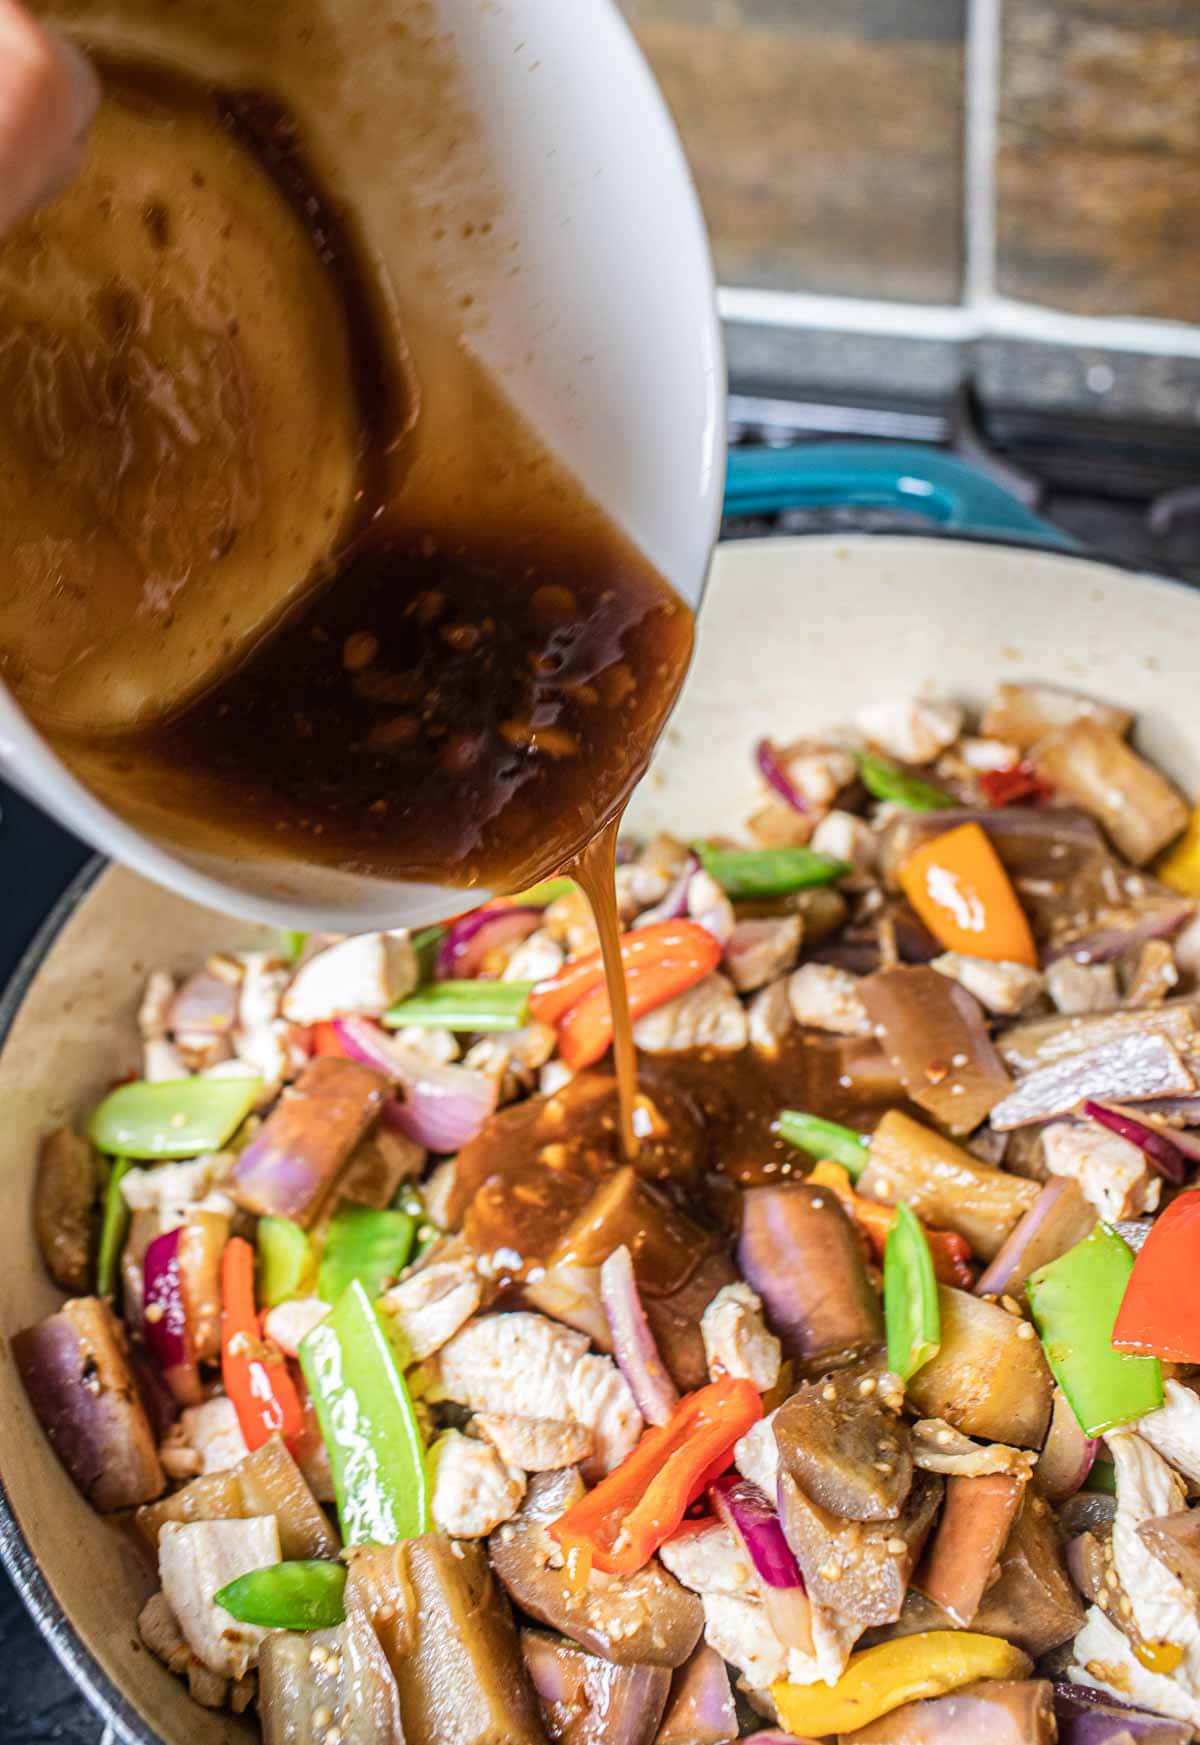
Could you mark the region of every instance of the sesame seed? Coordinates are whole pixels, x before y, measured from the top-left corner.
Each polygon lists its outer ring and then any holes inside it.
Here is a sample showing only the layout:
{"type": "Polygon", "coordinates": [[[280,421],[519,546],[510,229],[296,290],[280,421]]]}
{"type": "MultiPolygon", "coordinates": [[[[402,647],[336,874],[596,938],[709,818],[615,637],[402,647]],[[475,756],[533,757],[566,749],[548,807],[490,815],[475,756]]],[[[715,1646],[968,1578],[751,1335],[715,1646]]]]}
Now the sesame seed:
{"type": "Polygon", "coordinates": [[[1035,1329],[1029,1322],[1022,1321],[1017,1330],[1017,1337],[1026,1340],[1031,1340],[1036,1337],[1035,1329]]]}
{"type": "Polygon", "coordinates": [[[1119,1580],[1113,1568],[1106,1571],[1104,1578],[1105,1585],[1114,1590],[1119,1587],[1119,1580]]]}
{"type": "Polygon", "coordinates": [[[164,1306],[159,1303],[152,1303],[144,1309],[143,1319],[150,1324],[156,1324],[164,1318],[166,1312],[164,1306]]]}
{"type": "Polygon", "coordinates": [[[313,1726],[318,1730],[330,1727],[333,1720],[332,1710],[327,1705],[320,1705],[313,1711],[312,1718],[313,1726]]]}
{"type": "Polygon", "coordinates": [[[343,1735],[342,1730],[339,1726],[335,1725],[330,1727],[324,1736],[323,1745],[342,1745],[343,1735]]]}
{"type": "Polygon", "coordinates": [[[875,1469],[882,1474],[890,1476],[894,1470],[892,1463],[882,1460],[878,1460],[873,1463],[875,1469]]]}
{"type": "Polygon", "coordinates": [[[1122,1595],[1118,1608],[1122,1617],[1129,1618],[1132,1614],[1132,1605],[1128,1595],[1122,1595]]]}
{"type": "Polygon", "coordinates": [[[940,1446],[947,1447],[951,1445],[955,1440],[953,1431],[947,1428],[942,1428],[937,1431],[935,1439],[940,1446]]]}
{"type": "Polygon", "coordinates": [[[885,1548],[889,1555],[896,1557],[905,1555],[908,1549],[906,1541],[898,1537],[890,1537],[885,1544],[885,1548]]]}
{"type": "Polygon", "coordinates": [[[829,1561],[818,1570],[819,1577],[824,1581],[832,1583],[837,1581],[842,1573],[840,1563],[829,1561]]]}
{"type": "Polygon", "coordinates": [[[876,1379],[868,1376],[861,1379],[858,1384],[858,1391],[861,1397],[866,1398],[876,1391],[877,1383],[876,1379]]]}
{"type": "Polygon", "coordinates": [[[828,1403],[835,1402],[837,1395],[837,1391],[835,1386],[830,1383],[825,1386],[822,1390],[822,1399],[828,1403]]]}
{"type": "Polygon", "coordinates": [[[1019,1303],[1010,1295],[1003,1295],[1000,1299],[1000,1305],[1011,1315],[1021,1315],[1021,1310],[1019,1303]]]}

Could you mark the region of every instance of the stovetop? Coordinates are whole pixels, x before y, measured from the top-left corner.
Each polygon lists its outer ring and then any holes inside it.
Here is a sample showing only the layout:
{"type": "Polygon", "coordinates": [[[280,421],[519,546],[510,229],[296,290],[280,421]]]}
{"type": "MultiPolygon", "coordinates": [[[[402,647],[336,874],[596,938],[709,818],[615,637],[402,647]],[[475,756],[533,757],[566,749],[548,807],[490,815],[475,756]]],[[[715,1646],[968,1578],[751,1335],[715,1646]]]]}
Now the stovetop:
{"type": "MultiPolygon", "coordinates": [[[[1200,582],[1200,429],[1057,416],[998,408],[981,411],[968,388],[950,402],[838,400],[827,393],[783,398],[758,383],[735,383],[730,403],[730,442],[802,443],[844,438],[924,444],[960,455],[1101,558],[1200,582]]],[[[19,1745],[103,1745],[105,1730],[45,1645],[8,1580],[0,1573],[0,1740],[19,1745]]],[[[4,900],[0,908],[0,988],[5,984],[40,923],[90,851],[0,782],[0,868],[4,900]]],[[[930,532],[928,521],[891,510],[804,509],[761,520],[727,521],[722,534],[728,538],[847,530],[930,532]]]]}

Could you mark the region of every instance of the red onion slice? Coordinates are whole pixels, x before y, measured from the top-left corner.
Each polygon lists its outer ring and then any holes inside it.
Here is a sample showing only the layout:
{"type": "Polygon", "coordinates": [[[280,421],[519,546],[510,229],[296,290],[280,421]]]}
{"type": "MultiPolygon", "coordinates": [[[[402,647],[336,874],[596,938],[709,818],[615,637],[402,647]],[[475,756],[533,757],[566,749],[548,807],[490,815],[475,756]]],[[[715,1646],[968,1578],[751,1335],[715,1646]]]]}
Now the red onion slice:
{"type": "Polygon", "coordinates": [[[1196,905],[1189,901],[1164,899],[1147,905],[1142,912],[1134,914],[1126,925],[1112,925],[1095,929],[1048,951],[1044,959],[1048,965],[1066,956],[1088,965],[1109,963],[1150,941],[1168,938],[1179,930],[1193,915],[1196,905]]]}
{"type": "Polygon", "coordinates": [[[770,788],[778,795],[795,811],[801,814],[808,814],[811,809],[803,794],[789,776],[776,748],[769,739],[764,738],[756,745],[755,758],[758,769],[770,788]]]}
{"type": "Polygon", "coordinates": [[[1061,1253],[1087,1233],[1085,1228],[1076,1233],[1070,1218],[1070,1205],[1077,1203],[1075,1189],[1070,1178],[1059,1176],[1048,1181],[1026,1213],[1021,1217],[975,1285],[975,1294],[999,1296],[1017,1289],[1037,1264],[1056,1257],[1053,1253],[1041,1253],[1030,1264],[1030,1253],[1050,1232],[1050,1227],[1057,1221],[1068,1221],[1071,1240],[1065,1243],[1061,1253]]]}
{"type": "Polygon", "coordinates": [[[525,905],[486,905],[455,921],[438,948],[435,979],[470,979],[477,976],[487,956],[499,947],[520,943],[541,925],[543,911],[537,907],[525,905]]]}
{"type": "Polygon", "coordinates": [[[1178,1145],[1161,1130],[1110,1105],[1087,1099],[1082,1106],[1082,1114],[1140,1149],[1157,1172],[1174,1185],[1182,1185],[1188,1177],[1190,1159],[1178,1145]]]}
{"type": "Polygon", "coordinates": [[[173,1033],[220,1035],[229,1033],[235,1025],[238,1002],[238,987],[205,971],[198,971],[188,978],[172,999],[167,1013],[167,1026],[173,1033]]]}
{"type": "Polygon", "coordinates": [[[632,1393],[643,1418],[653,1425],[662,1425],[669,1421],[679,1403],[679,1395],[662,1361],[642,1306],[629,1250],[623,1244],[610,1254],[600,1269],[601,1299],[612,1337],[613,1356],[632,1393]]]}
{"type": "Polygon", "coordinates": [[[694,854],[688,853],[682,867],[673,880],[663,898],[655,905],[638,916],[633,925],[638,928],[658,922],[683,918],[688,912],[687,896],[690,880],[701,864],[694,854]]]}
{"type": "Polygon", "coordinates": [[[1041,1490],[1051,1504],[1056,1506],[1081,1489],[1091,1470],[1101,1445],[1100,1439],[1087,1439],[1061,1389],[1055,1389],[1050,1427],[1034,1470],[1041,1490]]]}
{"type": "Polygon", "coordinates": [[[709,1497],[717,1516],[743,1546],[762,1585],[764,1603],[773,1628],[782,1641],[804,1653],[813,1653],[812,1614],[800,1569],[784,1535],[778,1514],[758,1486],[731,1473],[723,1476],[710,1488],[709,1497]]]}
{"type": "Polygon", "coordinates": [[[391,1041],[379,1027],[365,1018],[335,1019],[335,1032],[350,1057],[381,1072],[404,1090],[404,1097],[384,1104],[382,1120],[432,1152],[451,1153],[474,1138],[496,1107],[499,1087],[495,1080],[475,1070],[456,1065],[436,1065],[412,1049],[391,1041]]]}
{"type": "Polygon", "coordinates": [[[183,1404],[197,1404],[202,1396],[195,1362],[182,1281],[181,1256],[183,1230],[181,1225],[154,1238],[147,1248],[143,1263],[144,1298],[143,1325],[145,1341],[172,1394],[183,1404]]]}

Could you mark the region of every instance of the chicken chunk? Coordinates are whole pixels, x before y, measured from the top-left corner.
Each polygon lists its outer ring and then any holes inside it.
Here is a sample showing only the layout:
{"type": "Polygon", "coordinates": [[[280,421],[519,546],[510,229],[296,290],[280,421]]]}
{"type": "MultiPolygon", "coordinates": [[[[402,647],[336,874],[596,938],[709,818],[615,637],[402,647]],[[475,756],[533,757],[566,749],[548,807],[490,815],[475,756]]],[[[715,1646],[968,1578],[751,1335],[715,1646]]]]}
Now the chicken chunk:
{"type": "Polygon", "coordinates": [[[781,748],[778,753],[779,760],[788,778],[812,811],[822,812],[832,807],[840,791],[853,782],[857,774],[857,761],[853,753],[842,746],[818,742],[801,741],[781,748]]]}
{"type": "Polygon", "coordinates": [[[291,966],[276,953],[267,951],[244,953],[240,959],[242,973],[238,999],[236,1028],[249,1031],[273,1023],[281,1016],[283,996],[292,974],[291,966]]]}
{"type": "Polygon", "coordinates": [[[799,951],[802,933],[802,918],[797,915],[744,920],[736,924],[726,942],[725,968],[736,989],[741,993],[751,992],[785,975],[793,966],[799,951]]]}
{"type": "Polygon", "coordinates": [[[389,1317],[393,1331],[400,1336],[410,1361],[421,1361],[435,1353],[466,1325],[479,1306],[482,1294],[481,1283],[468,1257],[436,1261],[411,1273],[385,1293],[378,1307],[389,1317]]]}
{"type": "Polygon", "coordinates": [[[990,737],[976,737],[966,736],[959,742],[958,751],[964,764],[971,770],[977,772],[992,772],[1010,769],[1020,761],[1019,748],[1010,742],[990,737]]]}
{"type": "Polygon", "coordinates": [[[778,1482],[779,1456],[774,1430],[775,1413],[773,1412],[755,1423],[734,1445],[734,1462],[740,1474],[755,1484],[770,1498],[776,1497],[778,1482]]]}
{"type": "Polygon", "coordinates": [[[137,1015],[138,1030],[143,1042],[165,1039],[169,1033],[169,1015],[176,988],[174,977],[164,969],[160,968],[151,971],[147,979],[137,1015]]]}
{"type": "Polygon", "coordinates": [[[266,1313],[263,1323],[264,1333],[289,1357],[296,1358],[302,1340],[329,1315],[331,1305],[316,1297],[309,1296],[292,1299],[276,1305],[266,1313]]]}
{"type": "Polygon", "coordinates": [[[722,1287],[703,1312],[700,1325],[710,1377],[715,1380],[721,1375],[750,1380],[760,1392],[768,1392],[778,1380],[781,1358],[780,1342],[764,1325],[761,1300],[748,1284],[739,1282],[722,1287]]]}
{"type": "Polygon", "coordinates": [[[281,1008],[284,1018],[301,1025],[311,1025],[351,1013],[377,1017],[418,986],[419,969],[415,953],[405,929],[354,935],[315,953],[298,967],[284,993],[281,1008]]]}
{"type": "Polygon", "coordinates": [[[1045,983],[1041,972],[1016,963],[1004,961],[992,961],[954,952],[946,952],[932,960],[932,968],[958,981],[989,1011],[999,1015],[1011,1016],[1026,1011],[1042,994],[1045,983]]]}
{"type": "Polygon", "coordinates": [[[557,1044],[557,1034],[553,1026],[532,1019],[528,1024],[512,1031],[482,1036],[469,1048],[463,1064],[500,1082],[502,1100],[509,1100],[523,1088],[531,1087],[540,1068],[551,1059],[557,1044]]]}
{"type": "Polygon", "coordinates": [[[593,1451],[593,1436],[587,1425],[569,1420],[542,1420],[505,1413],[482,1413],[474,1417],[469,1428],[494,1446],[505,1463],[529,1473],[557,1470],[579,1464],[589,1458],[593,1451]]]}
{"type": "Polygon", "coordinates": [[[518,1468],[507,1465],[493,1444],[471,1438],[452,1428],[442,1433],[429,1451],[429,1468],[433,1481],[432,1514],[436,1527],[456,1538],[481,1538],[517,1513],[525,1493],[525,1476],[518,1468]]]}
{"type": "Polygon", "coordinates": [[[1045,972],[1045,986],[1058,1011],[1063,1014],[1074,1015],[1110,1009],[1118,1004],[1119,996],[1115,966],[1111,964],[1084,964],[1068,956],[1057,959],[1045,972]]]}
{"type": "Polygon", "coordinates": [[[1134,1428],[1194,1489],[1200,1489],[1200,1397],[1193,1389],[1169,1378],[1164,1385],[1164,1405],[1138,1421],[1134,1428]]]}
{"type": "Polygon", "coordinates": [[[610,1358],[589,1355],[587,1337],[539,1314],[520,1311],[473,1319],[444,1346],[432,1362],[433,1396],[449,1399],[479,1412],[511,1413],[541,1419],[567,1419],[587,1425],[594,1437],[593,1467],[598,1472],[608,1472],[635,1446],[644,1425],[626,1382],[610,1358]]]}
{"type": "Polygon", "coordinates": [[[181,1051],[166,1037],[153,1037],[144,1042],[142,1052],[142,1076],[146,1082],[153,1083],[177,1081],[190,1076],[189,1069],[181,1051]]]}
{"type": "Polygon", "coordinates": [[[766,1054],[776,1054],[783,1039],[795,1024],[789,996],[789,977],[781,977],[760,990],[751,1000],[747,1009],[748,1038],[751,1045],[766,1054]]]}
{"type": "Polygon", "coordinates": [[[736,1542],[730,1529],[716,1522],[709,1522],[698,1528],[688,1527],[663,1543],[659,1551],[660,1561],[681,1584],[700,1594],[718,1593],[757,1597],[758,1588],[754,1570],[743,1548],[736,1542]]]}
{"type": "Polygon", "coordinates": [[[748,1034],[746,1012],[727,979],[715,971],[693,987],[640,1018],[633,1026],[637,1047],[647,1052],[672,1052],[703,1048],[735,1052],[746,1045],[748,1034]]]}
{"type": "Polygon", "coordinates": [[[858,991],[858,978],[844,970],[832,965],[809,963],[794,972],[788,982],[788,996],[794,1018],[800,1024],[847,1036],[865,1036],[871,1033],[871,1024],[858,991]]]}
{"type": "Polygon", "coordinates": [[[290,1025],[282,1019],[274,1019],[249,1028],[236,1030],[233,1039],[233,1047],[237,1060],[262,1080],[264,1089],[260,1102],[269,1101],[280,1088],[303,1068],[308,1057],[296,1041],[290,1025]]]}
{"type": "Polygon", "coordinates": [[[121,1194],[131,1211],[150,1211],[160,1213],[166,1229],[181,1220],[186,1211],[200,1207],[233,1214],[233,1201],[221,1190],[234,1161],[228,1152],[208,1153],[191,1161],[166,1163],[147,1168],[130,1169],[120,1181],[121,1194]]]}
{"type": "Polygon", "coordinates": [[[1107,1441],[1116,1469],[1117,1507],[1113,1525],[1113,1564],[1119,1583],[1130,1604],[1138,1635],[1146,1642],[1171,1645],[1183,1655],[1170,1677],[1148,1672],[1137,1657],[1127,1637],[1110,1622],[1098,1605],[1091,1608],[1072,1648],[1076,1662],[1068,1676],[1109,1691],[1123,1700],[1143,1701],[1157,1711],[1200,1725],[1200,1602],[1156,1555],[1137,1530],[1144,1521],[1178,1511],[1184,1504],[1184,1486],[1165,1460],[1135,1431],[1109,1431],[1107,1441]]]}
{"type": "Polygon", "coordinates": [[[958,739],[963,723],[963,710],[951,702],[913,696],[899,700],[873,703],[859,710],[855,716],[855,724],[865,737],[901,762],[920,765],[930,763],[958,739]]]}
{"type": "Polygon", "coordinates": [[[1151,1171],[1146,1155],[1134,1144],[1092,1123],[1055,1122],[1044,1129],[1042,1136],[1044,1161],[1051,1175],[1071,1176],[1078,1181],[1084,1195],[1103,1220],[1114,1222],[1157,1210],[1161,1194],[1161,1179],[1151,1171]]]}
{"type": "Polygon", "coordinates": [[[850,812],[834,809],[818,822],[811,839],[812,848],[849,864],[860,874],[872,872],[877,864],[879,847],[876,832],[867,822],[850,812]]]}
{"type": "Polygon", "coordinates": [[[547,929],[539,928],[526,939],[517,944],[509,958],[501,977],[502,981],[541,981],[553,977],[563,965],[565,955],[562,947],[547,929]]]}
{"type": "Polygon", "coordinates": [[[253,1699],[256,1687],[256,1677],[252,1672],[233,1682],[213,1672],[196,1657],[189,1646],[163,1594],[158,1591],[147,1601],[138,1618],[138,1630],[142,1641],[171,1672],[187,1678],[190,1697],[201,1706],[210,1709],[229,1707],[236,1713],[243,1713],[253,1699]]]}
{"type": "Polygon", "coordinates": [[[688,917],[702,926],[723,945],[727,944],[734,934],[736,925],[733,905],[722,887],[708,872],[701,870],[694,873],[688,882],[686,899],[688,917]]]}
{"type": "Polygon", "coordinates": [[[186,1408],[181,1415],[178,1426],[184,1442],[194,1450],[199,1460],[197,1472],[201,1474],[224,1471],[238,1465],[249,1452],[233,1403],[225,1395],[219,1395],[199,1406],[186,1408]]]}
{"type": "Polygon", "coordinates": [[[213,1600],[217,1591],[240,1576],[281,1562],[278,1526],[273,1516],[240,1520],[164,1522],[159,1535],[159,1569],[164,1597],[194,1654],[214,1673],[233,1679],[241,1678],[256,1662],[259,1649],[269,1631],[237,1621],[213,1600]]]}
{"type": "Polygon", "coordinates": [[[629,923],[643,911],[659,903],[667,893],[675,874],[662,864],[643,864],[639,861],[632,861],[616,868],[615,880],[618,905],[622,919],[629,923]]]}

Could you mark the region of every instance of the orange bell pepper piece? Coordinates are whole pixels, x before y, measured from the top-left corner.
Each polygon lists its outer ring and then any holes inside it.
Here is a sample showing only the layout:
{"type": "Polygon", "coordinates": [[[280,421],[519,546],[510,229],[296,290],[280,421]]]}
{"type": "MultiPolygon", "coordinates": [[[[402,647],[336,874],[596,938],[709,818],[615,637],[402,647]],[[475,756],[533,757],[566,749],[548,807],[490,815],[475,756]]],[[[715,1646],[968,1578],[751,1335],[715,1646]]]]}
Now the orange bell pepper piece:
{"type": "Polygon", "coordinates": [[[1154,1356],[1181,1363],[1200,1363],[1200,1188],[1182,1192],[1156,1219],[1133,1264],[1113,1329],[1111,1345],[1122,1353],[1154,1356]]]}
{"type": "MultiPolygon", "coordinates": [[[[622,935],[621,952],[632,1018],[637,1019],[699,982],[716,968],[723,952],[720,943],[703,927],[691,920],[656,922],[622,935]]],[[[574,1071],[601,1059],[612,1042],[613,1023],[600,953],[596,951],[569,961],[557,975],[535,986],[528,1003],[532,1018],[559,1026],[559,1054],[574,1071]]]]}
{"type": "Polygon", "coordinates": [[[945,949],[993,961],[1009,961],[1034,969],[1039,963],[1029,924],[1005,869],[984,829],[976,823],[967,823],[938,836],[915,851],[900,867],[899,882],[913,908],[945,949]]]}
{"type": "Polygon", "coordinates": [[[227,1243],[221,1257],[221,1370],[225,1390],[233,1404],[247,1447],[253,1452],[278,1432],[287,1443],[301,1437],[304,1427],[303,1413],[295,1383],[279,1348],[261,1336],[254,1300],[254,1250],[246,1240],[236,1237],[227,1243]]]}
{"type": "Polygon", "coordinates": [[[688,1507],[730,1464],[734,1444],[762,1416],[763,1406],[757,1390],[748,1380],[723,1377],[683,1399],[667,1424],[646,1431],[632,1453],[550,1527],[550,1534],[568,1554],[589,1558],[592,1566],[606,1573],[632,1573],[643,1567],[661,1544],[679,1528],[688,1507]]]}
{"type": "MultiPolygon", "coordinates": [[[[807,1178],[810,1183],[826,1187],[835,1194],[867,1238],[876,1261],[882,1263],[888,1234],[898,1215],[894,1206],[868,1199],[853,1190],[848,1171],[836,1163],[822,1161],[815,1166],[807,1178]]],[[[970,1265],[971,1249],[966,1240],[955,1232],[938,1230],[922,1225],[929,1245],[938,1282],[970,1291],[975,1281],[970,1265]]]]}

